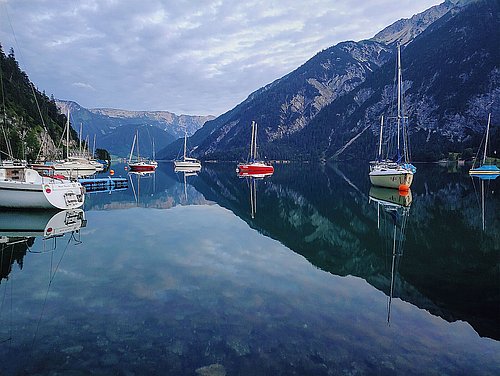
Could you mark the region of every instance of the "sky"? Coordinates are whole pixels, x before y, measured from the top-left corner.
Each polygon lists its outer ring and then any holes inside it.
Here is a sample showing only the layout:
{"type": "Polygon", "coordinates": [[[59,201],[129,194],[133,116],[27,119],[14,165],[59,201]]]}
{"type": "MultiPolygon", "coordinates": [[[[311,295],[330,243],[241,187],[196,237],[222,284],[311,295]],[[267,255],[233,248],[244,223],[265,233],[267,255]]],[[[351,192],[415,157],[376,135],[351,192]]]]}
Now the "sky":
{"type": "Polygon", "coordinates": [[[443,1],[437,0],[283,0],[204,0],[0,0],[0,42],[6,55],[13,47],[20,65],[40,91],[59,99],[72,100],[87,108],[101,107],[143,111],[163,110],[177,114],[202,115],[220,115],[243,101],[254,91],[294,70],[322,50],[346,40],[357,41],[373,37],[380,30],[401,18],[407,18],[443,1]]]}

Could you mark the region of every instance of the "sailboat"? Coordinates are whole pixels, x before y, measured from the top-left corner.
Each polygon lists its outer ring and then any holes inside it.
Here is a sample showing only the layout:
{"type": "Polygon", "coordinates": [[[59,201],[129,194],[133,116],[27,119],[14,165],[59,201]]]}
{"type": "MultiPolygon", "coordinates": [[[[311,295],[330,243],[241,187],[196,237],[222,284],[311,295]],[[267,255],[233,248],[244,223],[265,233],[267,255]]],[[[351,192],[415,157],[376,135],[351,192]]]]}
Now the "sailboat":
{"type": "Polygon", "coordinates": [[[500,169],[495,165],[486,164],[487,152],[489,133],[491,118],[491,112],[488,117],[488,121],[486,131],[485,143],[483,157],[481,166],[474,168],[474,165],[469,171],[469,175],[480,177],[484,179],[496,179],[500,174],[500,169]]]}
{"type": "MultiPolygon", "coordinates": [[[[3,163],[0,159],[0,207],[20,209],[74,209],[82,206],[85,198],[84,189],[80,183],[61,177],[41,175],[38,171],[28,167],[23,163],[15,163],[11,161],[3,163]]],[[[5,143],[9,145],[7,138],[5,143]]]]}
{"type": "Polygon", "coordinates": [[[72,178],[74,179],[87,176],[94,174],[99,166],[92,163],[86,158],[82,155],[81,150],[81,130],[80,133],[80,153],[77,155],[70,155],[69,146],[70,142],[69,138],[70,130],[70,125],[69,118],[70,120],[69,109],[67,114],[66,133],[66,160],[59,162],[54,162],[51,167],[55,174],[59,174],[64,176],[68,178],[72,178]]]}
{"type": "Polygon", "coordinates": [[[134,136],[133,142],[129,158],[128,165],[131,171],[139,172],[143,172],[150,171],[150,172],[155,171],[157,165],[156,161],[151,161],[140,157],[139,148],[138,130],[136,130],[136,134],[134,136]],[[137,143],[137,157],[133,162],[133,156],[134,148],[137,143]]]}
{"type": "Polygon", "coordinates": [[[29,209],[27,208],[40,209],[74,209],[82,206],[85,198],[84,189],[79,182],[71,181],[66,179],[40,175],[36,170],[22,166],[9,165],[3,166],[0,166],[0,207],[29,209]]]}
{"type": "Polygon", "coordinates": [[[254,121],[252,121],[252,128],[250,148],[249,158],[247,162],[238,164],[237,171],[240,176],[258,175],[261,177],[272,175],[274,172],[274,167],[271,165],[264,162],[265,161],[258,160],[257,151],[257,123],[254,121]]]}
{"type": "Polygon", "coordinates": [[[398,44],[397,55],[397,110],[396,157],[392,159],[382,157],[384,119],[382,115],[381,120],[379,146],[377,160],[370,163],[370,170],[369,175],[371,183],[375,186],[398,189],[406,192],[411,186],[416,168],[410,163],[407,130],[405,126],[405,120],[408,118],[402,114],[402,89],[401,56],[400,47],[398,44]]]}
{"type": "Polygon", "coordinates": [[[182,159],[175,160],[174,162],[174,166],[176,170],[176,172],[181,170],[182,168],[182,171],[200,171],[201,169],[201,162],[195,158],[189,157],[187,155],[187,132],[185,132],[184,141],[184,150],[182,159]]]}

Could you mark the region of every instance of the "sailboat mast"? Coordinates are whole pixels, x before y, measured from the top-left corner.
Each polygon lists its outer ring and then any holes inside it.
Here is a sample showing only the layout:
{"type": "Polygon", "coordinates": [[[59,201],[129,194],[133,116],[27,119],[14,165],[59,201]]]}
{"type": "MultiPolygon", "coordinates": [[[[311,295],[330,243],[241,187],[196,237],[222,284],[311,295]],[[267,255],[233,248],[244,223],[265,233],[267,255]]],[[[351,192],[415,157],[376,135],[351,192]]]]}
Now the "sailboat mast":
{"type": "Polygon", "coordinates": [[[488,117],[488,121],[487,125],[486,134],[485,146],[483,158],[483,165],[486,163],[487,149],[489,134],[490,123],[491,117],[491,113],[489,113],[488,117]]]}
{"type": "Polygon", "coordinates": [[[185,132],[184,143],[184,157],[183,159],[185,162],[186,158],[187,142],[187,131],[185,132]]]}
{"type": "Polygon", "coordinates": [[[400,146],[400,137],[401,115],[401,61],[400,48],[400,44],[398,44],[397,55],[397,78],[398,82],[397,93],[397,146],[398,152],[399,154],[400,146]]]}
{"type": "Polygon", "coordinates": [[[82,155],[82,122],[80,125],[79,143],[79,151],[81,157],[82,155]]]}
{"type": "Polygon", "coordinates": [[[255,132],[254,127],[255,127],[255,123],[256,122],[252,121],[252,130],[251,137],[250,154],[250,160],[252,160],[254,159],[253,155],[254,143],[254,136],[255,132]]]}
{"type": "Polygon", "coordinates": [[[257,123],[255,123],[254,141],[253,143],[254,145],[253,159],[257,159],[257,123]]]}
{"type": "Polygon", "coordinates": [[[379,145],[379,149],[378,154],[379,160],[380,160],[382,152],[382,148],[383,130],[383,125],[384,117],[382,114],[381,119],[380,130],[379,145]]]}
{"type": "Polygon", "coordinates": [[[94,135],[93,144],[92,156],[94,157],[95,155],[96,137],[95,133],[94,135]]]}
{"type": "Polygon", "coordinates": [[[140,154],[139,147],[138,132],[138,128],[136,131],[137,148],[137,160],[140,161],[140,154]]]}
{"type": "Polygon", "coordinates": [[[131,163],[133,154],[133,152],[135,145],[136,139],[136,135],[134,135],[133,143],[132,146],[129,157],[129,162],[127,163],[131,163]]]}
{"type": "Polygon", "coordinates": [[[66,148],[67,146],[66,154],[66,158],[69,159],[69,139],[70,119],[70,114],[69,109],[68,107],[67,114],[66,132],[66,148]]]}

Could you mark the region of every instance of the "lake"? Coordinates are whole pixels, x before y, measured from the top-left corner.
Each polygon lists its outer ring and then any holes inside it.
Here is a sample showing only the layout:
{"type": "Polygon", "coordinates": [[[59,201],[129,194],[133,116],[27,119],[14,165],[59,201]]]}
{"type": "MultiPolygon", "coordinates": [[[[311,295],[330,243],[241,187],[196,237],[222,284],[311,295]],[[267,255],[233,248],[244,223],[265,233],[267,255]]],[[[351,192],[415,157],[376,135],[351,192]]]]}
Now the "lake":
{"type": "Polygon", "coordinates": [[[367,164],[277,164],[273,176],[263,179],[237,178],[234,164],[206,164],[198,176],[175,174],[171,163],[161,163],[154,175],[128,175],[120,163],[113,166],[115,174],[130,178],[126,190],[88,193],[83,211],[52,213],[1,212],[0,217],[1,276],[0,283],[0,375],[146,375],[500,375],[500,179],[491,181],[471,180],[465,168],[420,164],[409,194],[370,187],[367,164]]]}

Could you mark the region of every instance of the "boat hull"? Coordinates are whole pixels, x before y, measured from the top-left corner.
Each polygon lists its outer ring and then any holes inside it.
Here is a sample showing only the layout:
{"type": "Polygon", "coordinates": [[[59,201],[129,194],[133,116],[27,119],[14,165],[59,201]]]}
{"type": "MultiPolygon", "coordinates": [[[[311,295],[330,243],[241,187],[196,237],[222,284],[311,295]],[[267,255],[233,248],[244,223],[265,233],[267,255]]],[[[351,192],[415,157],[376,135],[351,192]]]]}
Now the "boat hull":
{"type": "Polygon", "coordinates": [[[371,184],[375,186],[403,190],[408,190],[412,184],[413,178],[413,173],[410,171],[372,171],[369,175],[371,184]]]}
{"type": "Polygon", "coordinates": [[[254,164],[241,164],[237,166],[237,171],[240,176],[259,175],[264,175],[268,176],[274,173],[274,166],[258,163],[254,164]]]}
{"type": "Polygon", "coordinates": [[[199,169],[197,170],[201,169],[201,163],[199,162],[181,161],[174,161],[174,166],[175,168],[192,169],[194,170],[199,169]]]}
{"type": "Polygon", "coordinates": [[[129,167],[131,171],[140,172],[144,172],[148,171],[150,172],[155,171],[156,167],[155,165],[151,164],[129,164],[129,167]]]}
{"type": "Polygon", "coordinates": [[[483,165],[481,167],[469,170],[469,175],[470,175],[474,177],[478,177],[484,179],[496,179],[499,175],[500,177],[500,169],[495,165],[483,165]]]}
{"type": "Polygon", "coordinates": [[[26,182],[12,181],[0,181],[0,207],[26,209],[30,208],[37,209],[72,209],[81,207],[84,202],[84,189],[80,184],[75,182],[59,183],[49,183],[35,184],[26,182]]]}

